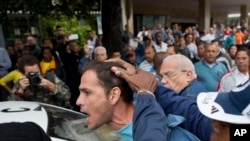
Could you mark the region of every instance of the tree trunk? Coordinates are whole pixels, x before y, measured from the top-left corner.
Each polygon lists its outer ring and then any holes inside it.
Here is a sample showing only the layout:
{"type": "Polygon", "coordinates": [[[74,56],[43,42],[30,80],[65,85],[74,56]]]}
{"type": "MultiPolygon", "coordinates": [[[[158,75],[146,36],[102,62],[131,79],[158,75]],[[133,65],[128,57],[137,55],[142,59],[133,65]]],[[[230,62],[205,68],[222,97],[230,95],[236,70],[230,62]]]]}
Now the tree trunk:
{"type": "Polygon", "coordinates": [[[122,29],[121,4],[121,0],[102,0],[102,20],[103,38],[103,46],[107,49],[108,55],[109,57],[113,51],[121,51],[123,43],[122,42],[122,29]]]}

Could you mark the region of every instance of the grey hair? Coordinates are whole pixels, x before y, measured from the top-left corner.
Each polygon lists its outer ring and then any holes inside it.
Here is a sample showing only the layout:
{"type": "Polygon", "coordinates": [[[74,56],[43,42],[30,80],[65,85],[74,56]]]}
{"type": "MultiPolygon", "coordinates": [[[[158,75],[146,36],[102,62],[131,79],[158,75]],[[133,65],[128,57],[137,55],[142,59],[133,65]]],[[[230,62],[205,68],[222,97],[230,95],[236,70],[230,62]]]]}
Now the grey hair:
{"type": "Polygon", "coordinates": [[[99,46],[94,49],[94,53],[96,53],[97,50],[103,50],[106,55],[107,53],[107,52],[106,48],[102,46],[99,46]]]}
{"type": "Polygon", "coordinates": [[[180,54],[173,54],[175,55],[171,55],[165,58],[163,61],[170,60],[175,60],[177,64],[178,69],[181,70],[189,70],[193,72],[193,78],[196,79],[197,77],[196,73],[195,72],[195,68],[191,60],[185,56],[180,54]]]}

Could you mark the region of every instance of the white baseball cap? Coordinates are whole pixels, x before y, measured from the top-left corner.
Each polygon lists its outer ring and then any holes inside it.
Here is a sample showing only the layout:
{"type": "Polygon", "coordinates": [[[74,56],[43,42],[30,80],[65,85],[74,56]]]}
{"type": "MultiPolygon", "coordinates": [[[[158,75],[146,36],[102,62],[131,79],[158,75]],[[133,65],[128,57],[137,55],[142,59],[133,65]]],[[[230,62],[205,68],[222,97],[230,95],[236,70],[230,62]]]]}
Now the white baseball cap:
{"type": "Polygon", "coordinates": [[[243,84],[236,87],[236,88],[229,92],[212,92],[200,93],[197,98],[197,101],[198,107],[202,114],[212,119],[229,123],[236,124],[250,124],[250,78],[248,81],[243,84]]]}

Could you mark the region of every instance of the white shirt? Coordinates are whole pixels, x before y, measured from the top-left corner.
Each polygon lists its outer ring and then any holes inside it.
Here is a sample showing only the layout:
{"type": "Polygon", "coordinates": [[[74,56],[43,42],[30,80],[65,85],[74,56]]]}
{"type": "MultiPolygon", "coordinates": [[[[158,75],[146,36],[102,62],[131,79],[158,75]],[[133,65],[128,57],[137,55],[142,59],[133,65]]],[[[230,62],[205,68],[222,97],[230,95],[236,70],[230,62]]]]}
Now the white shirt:
{"type": "Polygon", "coordinates": [[[161,46],[160,46],[155,43],[154,42],[154,47],[157,53],[160,52],[166,52],[167,50],[167,44],[163,42],[161,42],[161,46]]]}
{"type": "Polygon", "coordinates": [[[249,79],[249,74],[246,74],[246,75],[240,72],[239,72],[238,68],[234,71],[236,71],[235,75],[236,74],[235,80],[236,78],[236,86],[237,86],[244,83],[245,82],[249,79]]]}
{"type": "Polygon", "coordinates": [[[210,33],[206,34],[205,36],[201,37],[201,40],[207,42],[207,43],[211,43],[211,41],[215,39],[215,35],[213,34],[208,34],[210,33]]]}
{"type": "Polygon", "coordinates": [[[144,61],[140,63],[139,68],[145,71],[150,72],[150,68],[151,69],[153,65],[147,62],[149,61],[145,60],[144,61]]]}
{"type": "MultiPolygon", "coordinates": [[[[141,30],[137,35],[137,37],[141,43],[143,40],[143,32],[141,30]]],[[[145,31],[144,34],[144,36],[148,36],[148,31],[145,31]]]]}
{"type": "Polygon", "coordinates": [[[87,42],[89,48],[90,54],[90,59],[94,59],[92,58],[92,54],[93,54],[96,43],[96,38],[95,38],[92,40],[88,39],[87,42]]]}
{"type": "Polygon", "coordinates": [[[193,43],[191,43],[187,45],[187,47],[190,53],[190,58],[192,59],[196,56],[197,52],[197,46],[193,43]]]}
{"type": "Polygon", "coordinates": [[[96,44],[96,38],[95,38],[92,40],[89,39],[88,38],[87,43],[90,48],[94,48],[96,44]]]}

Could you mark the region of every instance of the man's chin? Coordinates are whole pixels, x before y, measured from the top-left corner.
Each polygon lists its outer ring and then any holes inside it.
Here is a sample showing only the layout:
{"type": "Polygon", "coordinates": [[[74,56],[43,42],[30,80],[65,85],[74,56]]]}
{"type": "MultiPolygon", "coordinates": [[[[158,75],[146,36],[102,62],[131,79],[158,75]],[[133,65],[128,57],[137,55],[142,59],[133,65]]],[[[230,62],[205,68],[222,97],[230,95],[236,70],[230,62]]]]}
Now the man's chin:
{"type": "Polygon", "coordinates": [[[88,125],[88,129],[91,130],[95,130],[99,128],[99,126],[94,126],[88,125]]]}

